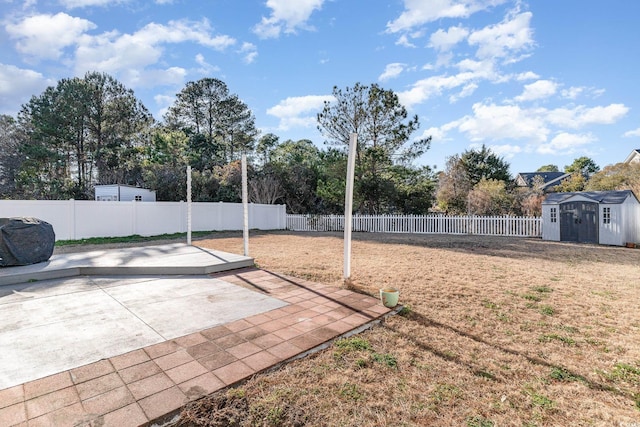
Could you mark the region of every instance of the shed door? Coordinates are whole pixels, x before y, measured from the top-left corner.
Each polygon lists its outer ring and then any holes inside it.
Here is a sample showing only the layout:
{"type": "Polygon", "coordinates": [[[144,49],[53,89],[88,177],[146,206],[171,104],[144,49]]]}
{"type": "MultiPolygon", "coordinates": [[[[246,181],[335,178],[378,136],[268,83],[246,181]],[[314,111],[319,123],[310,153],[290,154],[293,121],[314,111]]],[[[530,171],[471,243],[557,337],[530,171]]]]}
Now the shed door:
{"type": "Polygon", "coordinates": [[[598,243],[598,204],[593,202],[569,202],[560,205],[560,241],[570,241],[586,243],[598,243]]]}

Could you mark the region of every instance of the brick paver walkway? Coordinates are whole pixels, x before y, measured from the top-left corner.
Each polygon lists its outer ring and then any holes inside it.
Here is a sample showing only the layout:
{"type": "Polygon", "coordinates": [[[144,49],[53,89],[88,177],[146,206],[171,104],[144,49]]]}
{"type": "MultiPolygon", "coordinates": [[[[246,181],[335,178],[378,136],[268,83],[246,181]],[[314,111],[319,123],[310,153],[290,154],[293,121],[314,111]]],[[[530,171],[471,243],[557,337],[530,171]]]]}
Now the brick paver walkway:
{"type": "Polygon", "coordinates": [[[154,345],[0,391],[0,426],[132,426],[147,425],[173,417],[185,404],[301,355],[325,343],[387,315],[391,311],[381,305],[378,299],[349,291],[252,268],[217,274],[213,277],[260,291],[290,304],[281,308],[154,345]]]}

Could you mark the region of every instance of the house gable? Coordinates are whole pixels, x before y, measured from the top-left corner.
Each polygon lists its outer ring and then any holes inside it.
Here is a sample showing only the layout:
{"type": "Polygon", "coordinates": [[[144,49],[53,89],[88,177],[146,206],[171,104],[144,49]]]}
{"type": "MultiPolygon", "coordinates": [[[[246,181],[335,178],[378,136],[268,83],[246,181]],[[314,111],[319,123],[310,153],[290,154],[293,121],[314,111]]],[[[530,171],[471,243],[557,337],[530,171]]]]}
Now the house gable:
{"type": "Polygon", "coordinates": [[[540,188],[543,190],[546,190],[560,184],[562,180],[569,177],[571,175],[569,173],[559,172],[533,172],[531,173],[519,173],[516,177],[516,184],[521,187],[532,187],[537,177],[537,180],[542,180],[543,184],[540,188]]]}
{"type": "Polygon", "coordinates": [[[640,149],[634,149],[625,160],[624,163],[627,164],[636,163],[640,163],[640,149]]]}

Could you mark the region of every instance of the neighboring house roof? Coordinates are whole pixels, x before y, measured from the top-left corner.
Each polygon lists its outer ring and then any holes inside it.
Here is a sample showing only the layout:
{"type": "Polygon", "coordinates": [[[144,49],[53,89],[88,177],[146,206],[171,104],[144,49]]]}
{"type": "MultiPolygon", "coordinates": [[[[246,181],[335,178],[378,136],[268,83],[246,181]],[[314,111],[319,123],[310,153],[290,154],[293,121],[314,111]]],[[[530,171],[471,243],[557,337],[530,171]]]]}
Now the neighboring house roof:
{"type": "Polygon", "coordinates": [[[635,195],[631,190],[619,190],[617,191],[599,191],[577,192],[573,192],[553,193],[548,195],[543,202],[543,204],[559,204],[575,196],[580,196],[591,199],[595,202],[603,204],[621,204],[629,197],[633,197],[638,203],[638,200],[635,195]]]}
{"type": "Polygon", "coordinates": [[[634,149],[625,160],[624,163],[627,164],[633,162],[640,162],[640,149],[634,149]]]}
{"type": "Polygon", "coordinates": [[[559,184],[565,178],[570,176],[570,173],[560,172],[532,172],[530,173],[519,173],[516,178],[516,181],[519,186],[523,186],[532,187],[535,177],[541,177],[543,182],[542,189],[546,189],[559,184]]]}

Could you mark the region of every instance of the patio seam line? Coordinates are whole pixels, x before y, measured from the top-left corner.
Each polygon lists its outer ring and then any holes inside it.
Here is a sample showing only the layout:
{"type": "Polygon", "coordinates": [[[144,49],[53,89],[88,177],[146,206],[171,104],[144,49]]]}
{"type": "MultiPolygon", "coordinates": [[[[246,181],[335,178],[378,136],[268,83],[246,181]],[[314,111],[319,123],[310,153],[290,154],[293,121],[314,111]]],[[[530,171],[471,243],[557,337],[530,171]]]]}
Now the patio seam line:
{"type": "Polygon", "coordinates": [[[118,300],[107,291],[108,287],[106,288],[99,284],[98,285],[99,289],[110,298],[113,300],[133,316],[154,332],[156,334],[165,341],[168,339],[161,334],[161,333],[156,330],[144,320],[137,315],[126,306],[118,300]]]}

